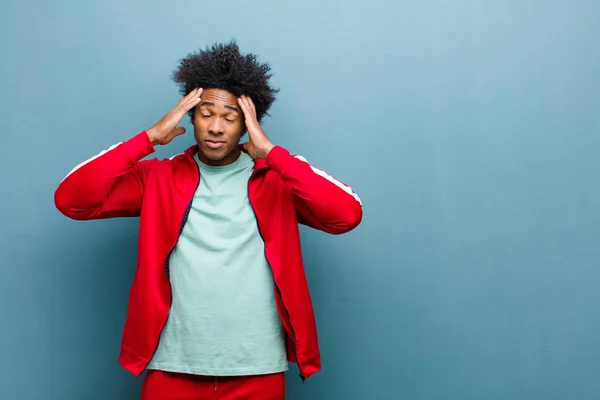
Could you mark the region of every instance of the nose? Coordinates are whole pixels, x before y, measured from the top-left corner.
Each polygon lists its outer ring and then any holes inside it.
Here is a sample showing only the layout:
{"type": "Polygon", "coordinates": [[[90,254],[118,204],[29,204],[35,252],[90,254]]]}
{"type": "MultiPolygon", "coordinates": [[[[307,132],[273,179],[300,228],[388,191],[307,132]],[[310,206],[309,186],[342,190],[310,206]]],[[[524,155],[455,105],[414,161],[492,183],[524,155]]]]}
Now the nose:
{"type": "Polygon", "coordinates": [[[209,133],[213,134],[214,135],[219,135],[223,134],[224,128],[224,123],[221,118],[217,117],[213,117],[210,121],[208,128],[209,133]]]}

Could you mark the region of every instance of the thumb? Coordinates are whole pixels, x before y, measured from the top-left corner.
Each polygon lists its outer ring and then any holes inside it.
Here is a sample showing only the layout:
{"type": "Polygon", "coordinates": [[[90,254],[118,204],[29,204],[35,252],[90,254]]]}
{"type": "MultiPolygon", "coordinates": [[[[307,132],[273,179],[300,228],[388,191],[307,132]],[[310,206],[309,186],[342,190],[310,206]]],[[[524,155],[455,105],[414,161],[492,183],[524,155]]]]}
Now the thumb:
{"type": "Polygon", "coordinates": [[[172,132],[174,137],[179,136],[185,133],[186,132],[186,128],[181,126],[177,126],[179,127],[174,128],[172,132]]]}
{"type": "Polygon", "coordinates": [[[250,142],[246,142],[244,143],[243,143],[242,147],[247,151],[248,151],[250,146],[250,142]]]}

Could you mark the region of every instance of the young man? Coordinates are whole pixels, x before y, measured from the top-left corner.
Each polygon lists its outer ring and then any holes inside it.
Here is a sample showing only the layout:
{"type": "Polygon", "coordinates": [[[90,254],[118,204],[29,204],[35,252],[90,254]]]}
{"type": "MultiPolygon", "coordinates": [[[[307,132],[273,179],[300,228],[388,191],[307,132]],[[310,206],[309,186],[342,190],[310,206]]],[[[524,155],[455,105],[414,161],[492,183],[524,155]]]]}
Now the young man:
{"type": "Polygon", "coordinates": [[[78,220],[133,216],[140,216],[138,264],[130,296],[119,361],[122,366],[137,376],[148,369],[142,388],[142,399],[284,399],[284,373],[288,368],[288,361],[297,362],[302,381],[320,369],[320,357],[313,311],[302,262],[298,222],[332,234],[346,233],[361,223],[362,207],[359,198],[349,187],[271,142],[259,123],[275,99],[276,90],[269,86],[270,66],[258,63],[254,54],[241,55],[236,42],[212,46],[185,57],[173,76],[185,95],[174,108],[152,127],[80,164],[61,182],[55,194],[55,206],[66,216],[78,220]],[[168,144],[186,130],[177,125],[187,112],[191,116],[196,144],[184,153],[165,160],[141,160],[152,153],[156,146],[168,144]],[[249,141],[240,146],[240,137],[247,132],[249,141]]]}

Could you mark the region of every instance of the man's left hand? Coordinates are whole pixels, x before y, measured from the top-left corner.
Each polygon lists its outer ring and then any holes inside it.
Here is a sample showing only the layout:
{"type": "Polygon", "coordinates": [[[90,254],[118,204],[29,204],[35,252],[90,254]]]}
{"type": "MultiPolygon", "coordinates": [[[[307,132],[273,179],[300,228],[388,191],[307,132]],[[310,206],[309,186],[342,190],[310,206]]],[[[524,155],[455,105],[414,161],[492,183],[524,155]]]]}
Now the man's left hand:
{"type": "Polygon", "coordinates": [[[245,123],[249,136],[249,141],[243,144],[243,146],[251,157],[263,159],[266,158],[271,149],[275,147],[269,140],[257,119],[255,106],[250,97],[243,95],[237,100],[242,109],[245,119],[245,123]]]}

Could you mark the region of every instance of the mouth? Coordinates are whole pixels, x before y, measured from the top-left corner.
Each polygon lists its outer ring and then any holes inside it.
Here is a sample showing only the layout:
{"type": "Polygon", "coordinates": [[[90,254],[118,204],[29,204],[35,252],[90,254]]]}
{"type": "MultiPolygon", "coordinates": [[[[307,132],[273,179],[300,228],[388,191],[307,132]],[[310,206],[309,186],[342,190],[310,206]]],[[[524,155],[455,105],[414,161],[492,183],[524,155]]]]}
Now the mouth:
{"type": "Polygon", "coordinates": [[[205,143],[208,148],[213,149],[219,149],[225,146],[225,142],[224,141],[216,140],[212,140],[208,139],[203,141],[205,142],[205,143]]]}

